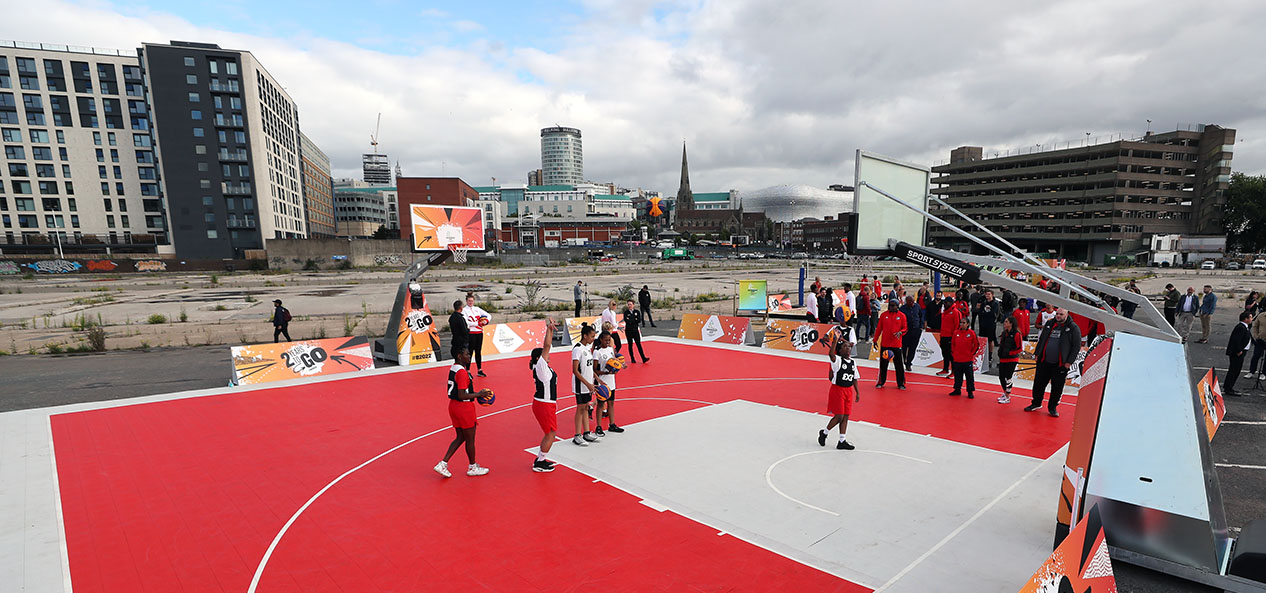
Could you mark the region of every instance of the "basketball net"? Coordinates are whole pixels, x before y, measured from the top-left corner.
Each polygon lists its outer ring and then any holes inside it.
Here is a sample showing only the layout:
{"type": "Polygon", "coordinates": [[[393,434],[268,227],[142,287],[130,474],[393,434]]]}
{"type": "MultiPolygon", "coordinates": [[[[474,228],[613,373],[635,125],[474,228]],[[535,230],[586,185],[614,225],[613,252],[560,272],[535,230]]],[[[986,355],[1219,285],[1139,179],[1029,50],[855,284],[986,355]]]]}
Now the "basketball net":
{"type": "Polygon", "coordinates": [[[467,262],[467,257],[469,249],[463,243],[450,243],[447,247],[452,254],[452,258],[455,263],[463,264],[467,262]]]}

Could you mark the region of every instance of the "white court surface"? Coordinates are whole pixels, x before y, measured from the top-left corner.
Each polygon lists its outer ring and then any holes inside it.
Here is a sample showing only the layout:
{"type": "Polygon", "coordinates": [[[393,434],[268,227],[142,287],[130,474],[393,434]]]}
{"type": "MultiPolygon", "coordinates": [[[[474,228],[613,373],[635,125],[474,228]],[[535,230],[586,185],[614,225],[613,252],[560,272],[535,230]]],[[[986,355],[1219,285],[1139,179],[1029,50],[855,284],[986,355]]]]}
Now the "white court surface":
{"type": "Polygon", "coordinates": [[[825,425],[826,416],[738,400],[629,425],[624,435],[611,434],[587,448],[564,441],[553,446],[552,460],[641,497],[646,505],[675,513],[868,588],[886,591],[1016,591],[1051,552],[1060,474],[1064,450],[1043,461],[867,424],[850,423],[847,438],[858,448],[853,451],[835,450],[836,434],[833,430],[824,449],[816,444],[816,431],[825,425]]]}

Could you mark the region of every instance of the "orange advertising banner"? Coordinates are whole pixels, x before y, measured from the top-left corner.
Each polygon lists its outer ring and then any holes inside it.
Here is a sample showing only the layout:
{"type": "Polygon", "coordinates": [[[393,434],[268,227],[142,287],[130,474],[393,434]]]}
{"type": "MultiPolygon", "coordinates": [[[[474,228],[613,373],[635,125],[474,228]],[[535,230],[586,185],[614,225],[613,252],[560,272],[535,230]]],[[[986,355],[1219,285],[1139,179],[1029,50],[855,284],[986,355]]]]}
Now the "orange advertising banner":
{"type": "Polygon", "coordinates": [[[745,343],[751,334],[751,326],[749,318],[717,315],[693,314],[683,314],[677,338],[741,345],[745,343]]]}
{"type": "Polygon", "coordinates": [[[424,295],[409,295],[405,300],[397,333],[398,364],[404,366],[428,363],[437,360],[436,354],[440,349],[439,333],[424,295]]]}
{"type": "Polygon", "coordinates": [[[768,311],[785,311],[793,309],[793,304],[790,298],[784,293],[769,295],[768,298],[768,311]]]}
{"type": "Polygon", "coordinates": [[[546,325],[544,320],[487,325],[483,327],[484,337],[482,344],[482,355],[488,355],[521,351],[528,351],[541,346],[546,336],[546,325]]]}
{"type": "Polygon", "coordinates": [[[1079,388],[1077,405],[1074,412],[1074,421],[1063,473],[1057,518],[1057,533],[1071,526],[1079,517],[1084,496],[1084,489],[1092,463],[1091,457],[1097,433],[1097,425],[1104,394],[1105,380],[1108,368],[1113,339],[1105,339],[1087,354],[1083,364],[1085,384],[1079,388]]]}
{"type": "Polygon", "coordinates": [[[1071,591],[1081,593],[1116,593],[1117,589],[1108,547],[1097,506],[1091,508],[1086,516],[1056,548],[1050,556],[1021,589],[1019,593],[1042,593],[1071,591]]]}
{"type": "Polygon", "coordinates": [[[769,319],[766,324],[762,347],[776,349],[825,355],[829,353],[829,334],[834,326],[829,324],[811,323],[805,321],[782,319],[769,319]]]}
{"type": "Polygon", "coordinates": [[[251,385],[297,378],[323,376],[364,370],[374,368],[372,353],[366,337],[347,337],[279,343],[271,343],[231,347],[231,355],[234,368],[233,383],[237,385],[251,385]]]}
{"type": "Polygon", "coordinates": [[[1212,440],[1220,425],[1225,415],[1225,405],[1222,395],[1220,386],[1212,369],[1211,368],[1197,384],[1197,390],[1201,400],[1209,440],[1212,440]]]}

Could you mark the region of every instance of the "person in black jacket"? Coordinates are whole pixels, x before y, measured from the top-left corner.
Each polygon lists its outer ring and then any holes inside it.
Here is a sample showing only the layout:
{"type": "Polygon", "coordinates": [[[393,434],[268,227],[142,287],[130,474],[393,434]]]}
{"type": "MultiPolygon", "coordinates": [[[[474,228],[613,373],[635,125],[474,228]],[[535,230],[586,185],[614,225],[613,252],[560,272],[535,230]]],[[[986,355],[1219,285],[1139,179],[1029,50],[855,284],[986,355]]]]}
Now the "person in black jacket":
{"type": "Polygon", "coordinates": [[[1239,321],[1233,329],[1225,351],[1229,358],[1229,367],[1224,379],[1224,391],[1226,395],[1235,396],[1244,395],[1234,390],[1234,385],[1241,371],[1248,347],[1252,341],[1249,325],[1252,315],[1249,311],[1243,311],[1239,316],[1239,321]]]}
{"type": "MultiPolygon", "coordinates": [[[[456,361],[460,352],[468,349],[469,337],[469,328],[462,311],[465,305],[460,299],[453,302],[453,312],[449,318],[449,325],[452,335],[450,350],[451,358],[456,361]]],[[[470,365],[468,356],[466,366],[470,365]]]]}
{"type": "Polygon", "coordinates": [[[1047,414],[1053,417],[1059,417],[1058,406],[1070,366],[1075,362],[1079,353],[1082,339],[1079,327],[1070,319],[1067,309],[1059,308],[1055,316],[1042,329],[1035,348],[1036,367],[1032,390],[1032,404],[1023,410],[1029,412],[1041,409],[1048,382],[1051,391],[1047,414]]]}
{"type": "Polygon", "coordinates": [[[271,321],[274,326],[274,343],[278,342],[279,335],[284,335],[288,342],[293,341],[288,333],[288,324],[290,320],[287,318],[288,314],[288,310],[282,306],[282,302],[279,298],[273,301],[275,307],[274,313],[271,321]]]}
{"type": "MultiPolygon", "coordinates": [[[[649,322],[652,327],[656,327],[651,316],[651,311],[652,299],[647,285],[643,285],[642,289],[638,293],[638,301],[642,318],[641,325],[643,328],[649,322]]],[[[626,331],[627,334],[627,326],[626,331]]]]}
{"type": "Polygon", "coordinates": [[[623,321],[625,325],[625,332],[628,343],[628,357],[631,363],[636,363],[637,360],[633,353],[634,345],[636,345],[637,351],[641,357],[643,362],[649,362],[649,358],[645,354],[642,347],[642,342],[640,338],[640,328],[642,324],[642,317],[640,311],[635,308],[634,303],[631,299],[626,302],[626,308],[623,313],[623,321]]]}
{"type": "Polygon", "coordinates": [[[831,290],[827,286],[819,289],[817,297],[818,307],[818,323],[831,323],[833,316],[833,302],[831,290]]]}
{"type": "Polygon", "coordinates": [[[907,330],[902,339],[902,348],[905,367],[907,372],[911,372],[913,360],[920,342],[925,321],[923,309],[918,305],[913,296],[906,296],[904,305],[899,310],[906,316],[907,330]]]}

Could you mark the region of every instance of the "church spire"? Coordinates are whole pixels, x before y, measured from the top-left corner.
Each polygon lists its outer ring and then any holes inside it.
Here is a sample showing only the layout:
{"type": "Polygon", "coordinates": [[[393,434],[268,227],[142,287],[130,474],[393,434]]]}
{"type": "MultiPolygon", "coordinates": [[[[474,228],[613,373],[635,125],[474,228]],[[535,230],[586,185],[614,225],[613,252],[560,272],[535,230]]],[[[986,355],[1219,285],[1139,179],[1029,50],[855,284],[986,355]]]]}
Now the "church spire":
{"type": "Polygon", "coordinates": [[[690,210],[694,210],[693,195],[690,188],[689,179],[687,155],[685,142],[683,139],[683,144],[680,186],[677,193],[677,208],[683,211],[690,210]]]}

